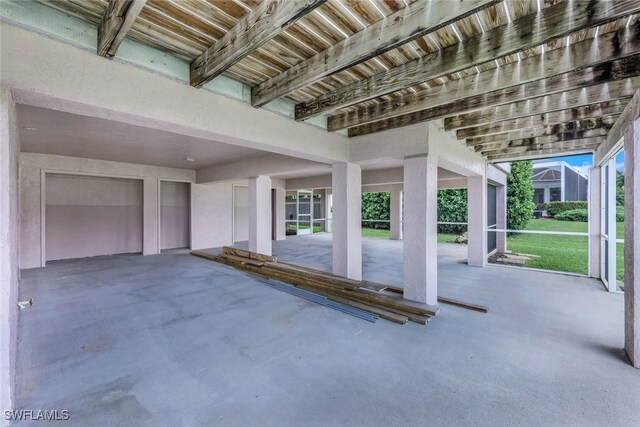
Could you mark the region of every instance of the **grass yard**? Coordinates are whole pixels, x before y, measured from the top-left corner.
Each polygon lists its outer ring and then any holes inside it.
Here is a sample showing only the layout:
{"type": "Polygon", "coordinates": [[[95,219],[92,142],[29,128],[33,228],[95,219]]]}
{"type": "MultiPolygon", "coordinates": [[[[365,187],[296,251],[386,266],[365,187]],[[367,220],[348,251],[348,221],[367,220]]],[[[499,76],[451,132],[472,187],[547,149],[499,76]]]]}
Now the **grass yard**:
{"type": "MultiPolygon", "coordinates": [[[[588,236],[564,236],[554,235],[514,234],[508,236],[507,248],[514,252],[540,256],[526,263],[525,267],[584,274],[588,274],[588,236]]],[[[583,222],[560,221],[548,219],[533,219],[528,222],[527,230],[546,231],[588,232],[588,224],[583,222]]],[[[618,244],[616,268],[618,280],[624,280],[624,259],[623,244],[618,244]]],[[[438,243],[453,243],[457,235],[453,234],[438,234],[438,243]]],[[[624,222],[619,222],[616,229],[617,238],[621,240],[624,236],[624,222]]]]}
{"type": "Polygon", "coordinates": [[[390,238],[390,230],[379,229],[363,228],[362,229],[362,236],[365,237],[373,237],[386,238],[390,238]]]}
{"type": "MultiPolygon", "coordinates": [[[[588,237],[574,236],[541,235],[523,234],[514,234],[508,237],[507,246],[509,250],[520,253],[536,255],[541,257],[527,262],[526,267],[588,274],[588,237]]],[[[588,224],[583,222],[558,221],[549,219],[533,219],[528,223],[527,230],[582,232],[588,232],[588,224]]],[[[618,280],[623,280],[624,274],[624,258],[622,250],[617,250],[617,274],[618,280]]],[[[624,235],[624,223],[617,223],[617,236],[621,239],[624,235]]],[[[624,246],[619,243],[618,247],[624,246]]]]}
{"type": "MultiPolygon", "coordinates": [[[[362,236],[367,237],[390,238],[390,232],[389,230],[362,228],[362,236]]],[[[437,236],[438,243],[455,243],[454,241],[459,235],[445,234],[441,234],[440,232],[437,236]]]]}

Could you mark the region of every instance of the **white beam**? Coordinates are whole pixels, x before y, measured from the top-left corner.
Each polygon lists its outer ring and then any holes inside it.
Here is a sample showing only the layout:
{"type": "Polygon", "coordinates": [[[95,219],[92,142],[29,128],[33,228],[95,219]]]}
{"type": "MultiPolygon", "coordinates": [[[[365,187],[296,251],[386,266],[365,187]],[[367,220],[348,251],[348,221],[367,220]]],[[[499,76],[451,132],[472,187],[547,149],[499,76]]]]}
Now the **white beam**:
{"type": "Polygon", "coordinates": [[[349,146],[347,138],[340,135],[332,134],[313,126],[297,123],[290,119],[208,91],[197,90],[174,79],[116,61],[106,61],[92,53],[4,23],[0,28],[0,83],[13,89],[17,102],[86,116],[103,118],[244,147],[316,161],[332,163],[348,160],[349,146]]]}

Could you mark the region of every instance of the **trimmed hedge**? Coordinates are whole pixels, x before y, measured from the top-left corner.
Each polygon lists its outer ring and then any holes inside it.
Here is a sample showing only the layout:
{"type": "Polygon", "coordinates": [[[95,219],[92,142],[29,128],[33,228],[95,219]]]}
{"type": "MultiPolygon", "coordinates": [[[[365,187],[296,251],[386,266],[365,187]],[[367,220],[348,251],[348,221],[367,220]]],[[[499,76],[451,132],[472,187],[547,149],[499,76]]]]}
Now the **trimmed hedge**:
{"type": "Polygon", "coordinates": [[[387,230],[391,227],[389,222],[368,221],[366,220],[390,220],[390,193],[386,192],[376,192],[372,193],[366,192],[362,194],[361,204],[362,222],[362,228],[379,229],[387,230]]]}
{"type": "MultiPolygon", "coordinates": [[[[588,221],[588,209],[578,209],[568,210],[560,213],[556,215],[555,219],[561,221],[586,222],[588,221]]],[[[616,207],[616,222],[624,222],[624,207],[616,207]]]]}
{"type": "Polygon", "coordinates": [[[583,222],[588,222],[588,209],[573,209],[571,210],[566,210],[559,213],[555,216],[556,220],[562,221],[583,222]]]}
{"type": "MultiPolygon", "coordinates": [[[[442,189],[438,191],[437,220],[441,222],[467,222],[467,189],[442,189]]],[[[441,224],[437,226],[438,233],[451,234],[460,234],[467,230],[467,225],[457,225],[441,224]]]]}
{"type": "Polygon", "coordinates": [[[557,201],[553,202],[549,202],[546,208],[547,214],[552,217],[556,217],[559,213],[580,209],[588,209],[587,201],[557,201]]]}

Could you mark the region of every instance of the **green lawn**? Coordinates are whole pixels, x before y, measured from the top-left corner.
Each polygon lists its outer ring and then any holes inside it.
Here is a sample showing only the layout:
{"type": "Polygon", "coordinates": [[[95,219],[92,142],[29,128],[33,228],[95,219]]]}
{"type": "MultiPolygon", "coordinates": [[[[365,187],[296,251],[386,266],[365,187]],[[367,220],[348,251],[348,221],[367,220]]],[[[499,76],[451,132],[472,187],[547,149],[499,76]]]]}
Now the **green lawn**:
{"type": "Polygon", "coordinates": [[[365,237],[373,237],[386,238],[390,238],[390,230],[379,229],[363,228],[362,229],[362,236],[365,237]]]}
{"type": "MultiPolygon", "coordinates": [[[[588,236],[569,236],[522,234],[514,233],[508,237],[507,248],[514,252],[540,256],[526,263],[524,267],[588,274],[588,236]]],[[[588,224],[583,222],[558,221],[550,219],[533,219],[528,222],[527,230],[548,231],[588,232],[588,224]]],[[[624,280],[624,256],[622,248],[623,244],[618,244],[616,268],[618,280],[624,280]]],[[[457,235],[438,234],[438,242],[453,242],[457,235]]],[[[617,238],[622,239],[624,235],[624,223],[620,221],[617,225],[617,238]]]]}
{"type": "MultiPolygon", "coordinates": [[[[390,231],[388,230],[373,229],[367,228],[362,228],[362,237],[373,237],[386,238],[390,238],[390,231]]],[[[459,235],[442,234],[438,233],[438,243],[455,243],[454,241],[459,235]]]]}

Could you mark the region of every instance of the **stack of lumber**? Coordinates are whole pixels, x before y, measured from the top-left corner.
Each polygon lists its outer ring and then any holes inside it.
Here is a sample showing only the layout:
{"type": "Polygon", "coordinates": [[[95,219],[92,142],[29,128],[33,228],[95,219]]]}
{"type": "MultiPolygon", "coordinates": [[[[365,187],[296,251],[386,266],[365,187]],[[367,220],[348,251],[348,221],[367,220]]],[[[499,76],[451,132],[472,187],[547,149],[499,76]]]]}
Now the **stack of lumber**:
{"type": "Polygon", "coordinates": [[[224,247],[221,253],[217,255],[196,251],[191,251],[192,255],[222,263],[258,276],[281,281],[323,296],[333,301],[337,302],[378,315],[381,318],[400,324],[404,324],[409,321],[425,324],[439,311],[438,307],[431,306],[403,299],[402,294],[402,289],[385,285],[349,279],[305,267],[296,266],[280,262],[274,257],[234,248],[224,247]]]}

